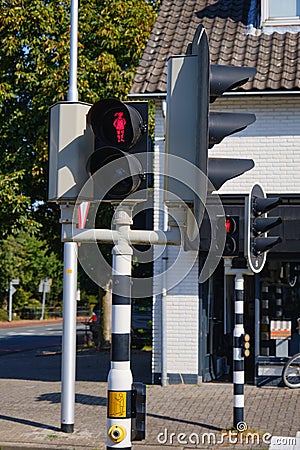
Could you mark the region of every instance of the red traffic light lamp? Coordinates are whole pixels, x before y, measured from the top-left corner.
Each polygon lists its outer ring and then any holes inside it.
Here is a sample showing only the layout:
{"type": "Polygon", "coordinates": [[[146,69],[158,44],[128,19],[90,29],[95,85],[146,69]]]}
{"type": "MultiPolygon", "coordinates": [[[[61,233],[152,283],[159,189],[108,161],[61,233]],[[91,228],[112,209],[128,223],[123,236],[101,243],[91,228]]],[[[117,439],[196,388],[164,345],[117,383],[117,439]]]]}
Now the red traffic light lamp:
{"type": "Polygon", "coordinates": [[[225,222],[226,238],[225,245],[223,253],[223,256],[238,256],[239,250],[239,216],[231,216],[227,215],[225,218],[225,222]]]}

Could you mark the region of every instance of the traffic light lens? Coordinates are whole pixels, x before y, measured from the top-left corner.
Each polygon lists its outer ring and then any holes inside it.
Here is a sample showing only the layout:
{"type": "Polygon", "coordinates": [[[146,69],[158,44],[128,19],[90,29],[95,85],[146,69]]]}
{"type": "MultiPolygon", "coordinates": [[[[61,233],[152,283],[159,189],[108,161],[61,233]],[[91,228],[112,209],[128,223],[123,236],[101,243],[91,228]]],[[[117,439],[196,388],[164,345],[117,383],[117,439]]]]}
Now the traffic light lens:
{"type": "Polygon", "coordinates": [[[115,146],[123,150],[128,150],[134,146],[140,139],[145,130],[143,120],[138,110],[115,99],[106,99],[95,103],[90,110],[88,116],[87,121],[90,125],[97,139],[103,141],[108,145],[115,146]]]}
{"type": "Polygon", "coordinates": [[[236,230],[236,224],[235,220],[231,217],[226,217],[225,225],[226,229],[226,233],[229,234],[234,233],[236,230]]]}
{"type": "Polygon", "coordinates": [[[225,246],[223,252],[223,256],[227,257],[231,257],[238,256],[239,250],[239,217],[237,216],[232,216],[226,215],[225,218],[225,222],[223,217],[223,227],[225,226],[226,237],[225,246]]]}
{"type": "Polygon", "coordinates": [[[236,249],[236,244],[233,238],[229,237],[226,238],[225,249],[224,248],[225,252],[226,255],[230,255],[234,253],[236,249]]]}
{"type": "Polygon", "coordinates": [[[103,138],[112,144],[124,144],[124,147],[128,147],[131,145],[133,138],[133,131],[129,114],[127,108],[118,109],[112,108],[106,112],[103,118],[102,124],[102,128],[101,133],[103,138]]]}
{"type": "Polygon", "coordinates": [[[92,175],[96,174],[94,178],[94,184],[100,196],[105,193],[104,199],[121,199],[126,197],[137,190],[141,183],[143,176],[142,166],[137,158],[132,155],[129,155],[115,148],[109,147],[105,147],[96,151],[91,157],[89,161],[88,168],[89,173],[92,175]],[[97,176],[96,172],[105,166],[105,170],[101,170],[101,175],[97,176]]]}

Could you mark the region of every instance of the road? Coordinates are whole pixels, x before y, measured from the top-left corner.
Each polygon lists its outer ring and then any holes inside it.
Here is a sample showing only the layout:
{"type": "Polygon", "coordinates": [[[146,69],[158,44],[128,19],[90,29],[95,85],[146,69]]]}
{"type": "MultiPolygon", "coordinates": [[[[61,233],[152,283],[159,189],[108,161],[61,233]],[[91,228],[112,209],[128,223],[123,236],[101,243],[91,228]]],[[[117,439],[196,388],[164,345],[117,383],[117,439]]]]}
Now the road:
{"type": "MultiPolygon", "coordinates": [[[[20,326],[20,324],[14,324],[0,328],[0,379],[14,379],[48,381],[60,381],[61,377],[61,355],[62,323],[49,323],[33,324],[26,326],[20,326]]],[[[106,381],[110,365],[110,351],[103,350],[99,352],[93,347],[89,347],[77,346],[76,365],[76,380],[106,381]]],[[[139,352],[133,349],[132,352],[132,370],[135,377],[135,381],[151,382],[151,352],[139,352]]],[[[77,343],[82,345],[85,329],[85,325],[80,322],[77,325],[77,343]]]]}
{"type": "MultiPolygon", "coordinates": [[[[31,324],[22,326],[18,323],[12,323],[10,327],[0,328],[0,356],[17,352],[21,352],[51,347],[57,347],[61,346],[62,336],[62,322],[56,323],[43,322],[36,324],[31,324]]],[[[151,327],[150,323],[151,317],[151,310],[143,311],[133,308],[132,319],[132,328],[137,330],[142,329],[150,331],[151,327]]],[[[82,344],[85,330],[85,325],[79,321],[77,324],[77,342],[82,344]]]]}
{"type": "MultiPolygon", "coordinates": [[[[62,323],[47,323],[39,325],[10,328],[0,328],[0,356],[11,353],[32,350],[49,347],[57,347],[61,345],[62,335],[62,323]]],[[[84,330],[84,325],[78,322],[77,327],[77,333],[82,337],[84,330]]]]}

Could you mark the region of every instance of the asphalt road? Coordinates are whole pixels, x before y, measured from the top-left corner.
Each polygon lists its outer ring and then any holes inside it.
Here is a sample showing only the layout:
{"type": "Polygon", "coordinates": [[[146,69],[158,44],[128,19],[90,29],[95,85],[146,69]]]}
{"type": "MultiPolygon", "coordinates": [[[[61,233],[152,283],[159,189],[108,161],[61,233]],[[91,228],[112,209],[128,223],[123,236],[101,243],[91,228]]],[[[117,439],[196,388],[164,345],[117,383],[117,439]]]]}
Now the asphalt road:
{"type": "MultiPolygon", "coordinates": [[[[39,349],[53,347],[57,347],[61,346],[62,336],[62,323],[56,323],[50,324],[45,324],[12,328],[0,328],[0,356],[3,355],[13,353],[39,349]]],[[[80,339],[83,336],[85,328],[83,324],[77,323],[77,334],[80,339]]]]}

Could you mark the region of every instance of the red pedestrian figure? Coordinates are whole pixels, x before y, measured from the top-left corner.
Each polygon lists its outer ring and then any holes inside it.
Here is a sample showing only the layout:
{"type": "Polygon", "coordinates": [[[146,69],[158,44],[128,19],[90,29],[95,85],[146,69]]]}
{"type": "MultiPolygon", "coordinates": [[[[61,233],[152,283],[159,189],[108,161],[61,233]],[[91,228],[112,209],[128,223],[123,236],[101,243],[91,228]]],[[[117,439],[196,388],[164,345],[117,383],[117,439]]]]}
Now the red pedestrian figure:
{"type": "Polygon", "coordinates": [[[123,116],[123,112],[116,112],[114,115],[116,118],[113,123],[114,128],[115,126],[117,137],[117,141],[118,143],[122,142],[126,142],[124,140],[124,136],[126,121],[124,117],[123,116]]]}

